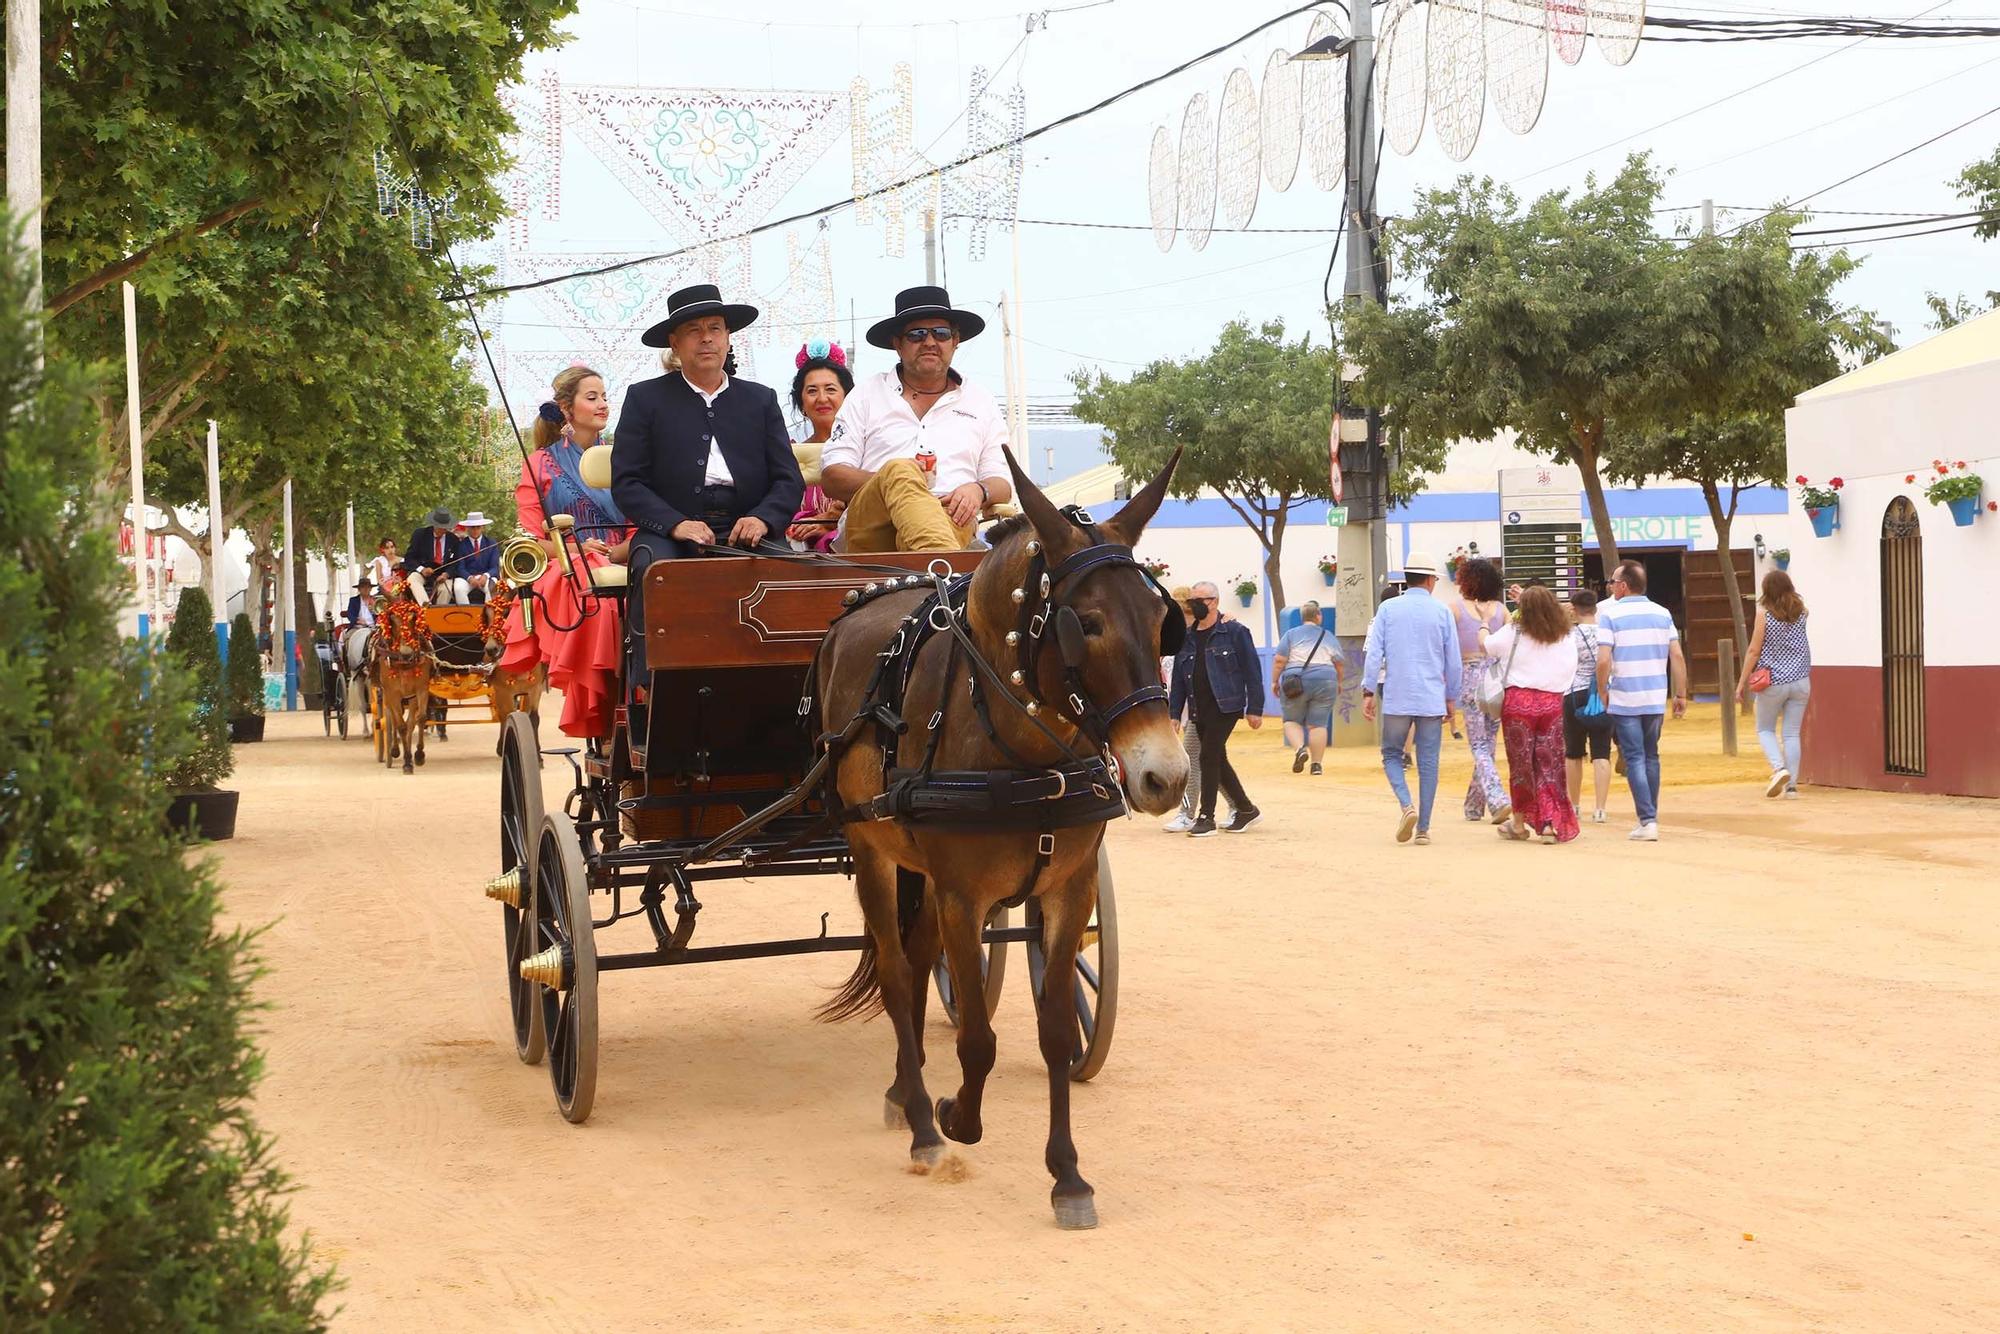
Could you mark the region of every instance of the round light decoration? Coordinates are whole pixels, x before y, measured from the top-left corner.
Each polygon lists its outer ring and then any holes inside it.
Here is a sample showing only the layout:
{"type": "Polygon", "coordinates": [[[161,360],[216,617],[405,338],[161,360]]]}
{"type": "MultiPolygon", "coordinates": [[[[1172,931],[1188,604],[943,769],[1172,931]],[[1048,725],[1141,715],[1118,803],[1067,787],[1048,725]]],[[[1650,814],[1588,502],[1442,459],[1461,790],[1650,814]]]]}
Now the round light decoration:
{"type": "Polygon", "coordinates": [[[1184,113],[1179,148],[1179,225],[1190,246],[1197,251],[1204,249],[1210,237],[1214,218],[1217,188],[1215,127],[1209,111],[1209,99],[1205,93],[1196,93],[1188,102],[1184,113]]]}
{"type": "MultiPolygon", "coordinates": [[[[1347,56],[1329,60],[1308,61],[1302,82],[1304,137],[1312,181],[1320,190],[1344,189],[1346,177],[1345,161],[1347,118],[1345,93],[1347,78],[1347,56]]],[[[1324,10],[1315,13],[1308,35],[1308,46],[1336,33],[1333,21],[1324,10]]]]}
{"type": "Polygon", "coordinates": [[[1535,126],[1544,103],[1548,78],[1548,40],[1543,0],[1486,0],[1485,43],[1486,76],[1495,109],[1502,124],[1514,134],[1525,134],[1535,126]]]}
{"type": "Polygon", "coordinates": [[[1566,65],[1575,65],[1580,61],[1584,49],[1587,25],[1587,12],[1582,0],[1545,0],[1546,23],[1554,53],[1566,65]]]}
{"type": "Polygon", "coordinates": [[[1239,67],[1231,73],[1223,92],[1217,136],[1217,193],[1224,228],[1237,231],[1249,225],[1258,201],[1261,167],[1259,142],[1261,130],[1254,83],[1248,71],[1239,67]]]}
{"type": "Polygon", "coordinates": [[[1483,0],[1430,0],[1425,60],[1428,83],[1428,111],[1438,145],[1453,161],[1465,161],[1475,147],[1482,124],[1485,99],[1485,40],[1483,0]]]}
{"type": "Polygon", "coordinates": [[[1156,129],[1151,146],[1148,183],[1151,224],[1156,243],[1162,252],[1171,250],[1176,235],[1179,191],[1179,163],[1174,136],[1168,128],[1161,126],[1156,129]]]}
{"type": "Polygon", "coordinates": [[[1616,67],[1628,64],[1637,52],[1644,23],[1644,0],[1589,0],[1589,27],[1605,60],[1616,67]]]}
{"type": "Polygon", "coordinates": [[[1260,155],[1265,184],[1280,194],[1290,188],[1295,177],[1302,145],[1302,83],[1300,63],[1292,61],[1289,51],[1281,49],[1273,52],[1266,65],[1261,89],[1260,130],[1260,155]]]}
{"type": "Polygon", "coordinates": [[[1427,92],[1426,43],[1429,5],[1419,5],[1410,0],[1390,0],[1380,31],[1376,69],[1378,111],[1387,145],[1401,156],[1413,152],[1422,135],[1427,92]]]}

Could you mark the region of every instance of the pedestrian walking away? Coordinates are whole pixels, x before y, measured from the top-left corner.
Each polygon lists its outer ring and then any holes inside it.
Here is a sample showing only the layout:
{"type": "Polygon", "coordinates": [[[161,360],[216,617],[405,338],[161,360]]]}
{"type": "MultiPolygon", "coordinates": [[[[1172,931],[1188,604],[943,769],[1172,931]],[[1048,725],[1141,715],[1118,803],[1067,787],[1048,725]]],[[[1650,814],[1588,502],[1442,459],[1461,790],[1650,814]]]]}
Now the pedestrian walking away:
{"type": "Polygon", "coordinates": [[[1364,716],[1371,721],[1381,715],[1381,754],[1385,775],[1400,807],[1395,840],[1427,845],[1437,784],[1441,736],[1462,687],[1463,667],[1452,613],[1433,596],[1438,566],[1435,556],[1412,551],[1404,560],[1406,591],[1380,607],[1366,634],[1363,666],[1364,716]],[[1419,785],[1418,802],[1412,803],[1403,764],[1404,749],[1413,736],[1419,785]]]}
{"type": "Polygon", "coordinates": [[[1596,612],[1598,597],[1586,588],[1573,593],[1568,609],[1578,632],[1574,641],[1577,652],[1576,672],[1564,701],[1563,727],[1569,798],[1580,819],[1584,765],[1587,758],[1591,768],[1593,796],[1591,822],[1604,824],[1611,781],[1611,717],[1596,687],[1599,638],[1596,612]]]}
{"type": "Polygon", "coordinates": [[[1227,741],[1237,722],[1245,719],[1253,730],[1262,726],[1264,694],[1255,645],[1246,626],[1219,614],[1219,588],[1209,581],[1195,584],[1189,604],[1193,615],[1191,628],[1175,660],[1169,699],[1170,715],[1179,719],[1185,706],[1191,709],[1200,744],[1200,806],[1189,836],[1204,837],[1218,832],[1214,812],[1218,791],[1225,792],[1236,810],[1224,830],[1243,833],[1261,820],[1261,813],[1246,794],[1227,756],[1227,741]]]}
{"type": "Polygon", "coordinates": [[[1280,700],[1286,746],[1294,748],[1293,773],[1302,772],[1310,759],[1312,775],[1322,775],[1324,753],[1330,732],[1333,709],[1340,682],[1340,647],[1323,623],[1320,604],[1309,600],[1300,606],[1301,624],[1284,633],[1275,648],[1271,675],[1272,691],[1280,700]]]}
{"type": "Polygon", "coordinates": [[[1544,843],[1565,843],[1575,840],[1580,830],[1565,778],[1563,733],[1564,700],[1576,676],[1578,635],[1562,605],[1547,587],[1524,587],[1514,622],[1485,637],[1488,654],[1498,667],[1505,691],[1501,716],[1510,787],[1511,820],[1498,827],[1503,837],[1523,841],[1539,833],[1544,843]]]}
{"type": "MultiPolygon", "coordinates": [[[[1186,834],[1192,829],[1198,814],[1200,802],[1200,760],[1201,748],[1198,729],[1194,727],[1191,709],[1183,708],[1174,714],[1175,725],[1180,733],[1188,763],[1188,773],[1196,777],[1185,785],[1179,811],[1161,826],[1165,832],[1186,834]]],[[[1189,624],[1193,624],[1197,618],[1192,602],[1193,594],[1191,586],[1175,585],[1168,594],[1182,609],[1189,624]]],[[[1174,659],[1164,659],[1163,679],[1170,684],[1174,659]]],[[[1234,817],[1235,808],[1232,802],[1228,807],[1230,818],[1234,817]]]]}
{"type": "Polygon", "coordinates": [[[1506,787],[1499,773],[1496,754],[1500,741],[1500,721],[1485,714],[1478,705],[1478,693],[1488,674],[1489,662],[1480,641],[1481,631],[1495,631],[1507,622],[1500,572],[1492,561],[1475,557],[1460,564],[1455,583],[1460,601],[1451,607],[1461,664],[1461,685],[1457,699],[1474,767],[1464,801],[1464,817],[1472,822],[1489,816],[1496,825],[1510,816],[1506,787]]]}
{"type": "Polygon", "coordinates": [[[1683,650],[1670,613],[1646,597],[1647,575],[1640,562],[1628,560],[1618,564],[1608,584],[1615,599],[1599,608],[1598,684],[1613,720],[1613,733],[1633,798],[1638,823],[1627,837],[1635,841],[1657,841],[1661,778],[1659,740],[1670,691],[1675,718],[1685,714],[1687,673],[1683,650]]]}
{"type": "Polygon", "coordinates": [[[1810,695],[1811,655],[1807,632],[1808,612],[1787,572],[1772,569],[1763,577],[1757,617],[1736,691],[1738,699],[1755,698],[1757,736],[1772,770],[1764,795],[1797,800],[1803,721],[1810,695]]]}

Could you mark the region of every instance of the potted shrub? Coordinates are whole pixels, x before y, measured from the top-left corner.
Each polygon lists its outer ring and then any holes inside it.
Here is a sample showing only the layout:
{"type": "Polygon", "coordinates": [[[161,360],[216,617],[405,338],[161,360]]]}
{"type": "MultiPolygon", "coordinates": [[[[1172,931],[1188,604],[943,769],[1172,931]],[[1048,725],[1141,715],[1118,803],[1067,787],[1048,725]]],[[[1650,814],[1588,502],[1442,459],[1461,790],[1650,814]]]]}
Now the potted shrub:
{"type": "Polygon", "coordinates": [[[228,658],[225,668],[225,689],[231,742],[258,742],[264,739],[265,705],[261,661],[256,649],[255,634],[247,613],[238,613],[231,622],[228,644],[228,658]]]}
{"type": "Polygon", "coordinates": [[[233,771],[220,657],[212,627],[212,613],[206,593],[197,586],[182,592],[160,662],[162,670],[180,673],[195,735],[194,742],[172,759],[162,774],[172,798],[167,813],[168,824],[176,830],[191,830],[203,839],[220,840],[233,837],[239,793],[216,786],[233,771]]]}
{"type": "Polygon", "coordinates": [[[1831,478],[1825,486],[1810,483],[1805,475],[1801,474],[1794,479],[1800,488],[1800,498],[1816,536],[1823,538],[1830,535],[1839,528],[1838,493],[1845,483],[1840,477],[1831,478]]]}
{"type": "Polygon", "coordinates": [[[1776,548],[1771,551],[1771,558],[1776,568],[1782,571],[1788,569],[1790,557],[1789,548],[1776,548]]]}
{"type": "Polygon", "coordinates": [[[1322,574],[1326,586],[1331,587],[1335,585],[1339,566],[1337,557],[1330,555],[1324,555],[1317,562],[1317,567],[1322,574]]]}
{"type": "MultiPolygon", "coordinates": [[[[1936,477],[1925,487],[1925,496],[1931,503],[1947,505],[1957,526],[1970,526],[1980,511],[1983,480],[1980,475],[1970,472],[1968,463],[1962,460],[1949,464],[1941,460],[1933,460],[1936,477]]],[[[2000,502],[1987,502],[1988,510],[2000,510],[2000,502]]],[[[1914,483],[1915,475],[1909,475],[1905,482],[1914,483]]]]}
{"type": "Polygon", "coordinates": [[[1151,559],[1143,559],[1141,563],[1143,569],[1156,581],[1164,582],[1170,571],[1169,563],[1163,560],[1151,559]]]}
{"type": "Polygon", "coordinates": [[[1259,590],[1259,585],[1253,580],[1239,575],[1234,584],[1234,590],[1240,600],[1243,607],[1247,608],[1251,606],[1253,599],[1259,590]]]}

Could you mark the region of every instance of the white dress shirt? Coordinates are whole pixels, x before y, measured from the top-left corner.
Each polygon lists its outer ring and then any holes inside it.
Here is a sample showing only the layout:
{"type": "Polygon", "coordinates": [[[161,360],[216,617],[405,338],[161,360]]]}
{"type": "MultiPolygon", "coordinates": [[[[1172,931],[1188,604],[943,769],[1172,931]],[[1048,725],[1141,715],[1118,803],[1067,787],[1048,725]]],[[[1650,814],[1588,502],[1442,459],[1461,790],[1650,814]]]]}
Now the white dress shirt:
{"type": "Polygon", "coordinates": [[[1008,439],[1004,417],[993,397],[951,373],[951,385],[920,418],[903,395],[899,372],[893,370],[864,378],[846,398],[822,453],[822,467],[849,466],[873,473],[897,459],[913,459],[923,445],[936,456],[930,490],[940,498],[966,484],[1008,476],[1002,450],[1008,439]]]}
{"type": "Polygon", "coordinates": [[[1556,644],[1544,644],[1523,634],[1518,623],[1510,623],[1488,636],[1487,653],[1494,663],[1493,672],[1506,671],[1505,685],[1559,694],[1568,694],[1577,673],[1578,655],[1576,626],[1556,644]]]}
{"type": "MultiPolygon", "coordinates": [[[[704,486],[734,486],[733,477],[720,450],[718,438],[712,438],[704,479],[704,486]]],[[[703,390],[688,380],[689,386],[704,400],[705,406],[712,407],[714,400],[729,388],[731,382],[725,373],[719,386],[713,393],[703,390]]]]}

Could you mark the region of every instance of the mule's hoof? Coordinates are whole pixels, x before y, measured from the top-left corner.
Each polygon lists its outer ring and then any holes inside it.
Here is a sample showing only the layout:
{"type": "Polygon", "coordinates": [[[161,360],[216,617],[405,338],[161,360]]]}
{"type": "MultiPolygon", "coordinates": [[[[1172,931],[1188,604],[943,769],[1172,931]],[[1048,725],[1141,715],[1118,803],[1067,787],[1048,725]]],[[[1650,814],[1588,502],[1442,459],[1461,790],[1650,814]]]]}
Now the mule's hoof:
{"type": "Polygon", "coordinates": [[[969,1145],[978,1143],[982,1136],[979,1132],[966,1133],[954,1124],[955,1100],[949,1097],[942,1097],[936,1100],[935,1109],[936,1121],[940,1130],[949,1138],[960,1143],[969,1145]]]}
{"type": "Polygon", "coordinates": [[[421,766],[425,763],[425,757],[423,752],[419,750],[414,757],[416,765],[421,766]]]}
{"type": "Polygon", "coordinates": [[[414,769],[410,763],[405,762],[402,768],[402,773],[406,775],[413,775],[414,769]]]}
{"type": "Polygon", "coordinates": [[[1098,1227],[1098,1218],[1092,1195],[1076,1196],[1051,1196],[1056,1223],[1061,1230],[1089,1230],[1098,1227]]]}
{"type": "Polygon", "coordinates": [[[925,1144],[913,1145],[910,1152],[911,1164],[910,1170],[917,1175],[928,1174],[943,1158],[946,1146],[941,1142],[933,1144],[925,1144]]]}
{"type": "Polygon", "coordinates": [[[894,1131],[908,1129],[907,1118],[903,1105],[891,1098],[885,1096],[883,1107],[883,1125],[886,1130],[894,1131]]]}

